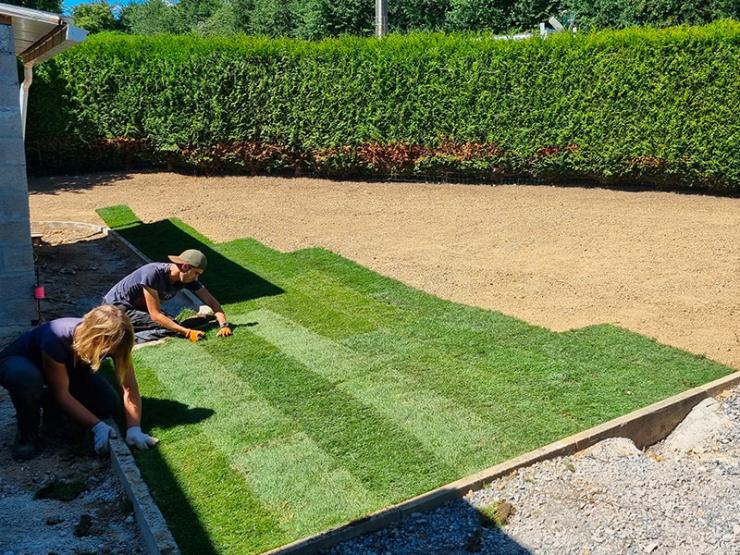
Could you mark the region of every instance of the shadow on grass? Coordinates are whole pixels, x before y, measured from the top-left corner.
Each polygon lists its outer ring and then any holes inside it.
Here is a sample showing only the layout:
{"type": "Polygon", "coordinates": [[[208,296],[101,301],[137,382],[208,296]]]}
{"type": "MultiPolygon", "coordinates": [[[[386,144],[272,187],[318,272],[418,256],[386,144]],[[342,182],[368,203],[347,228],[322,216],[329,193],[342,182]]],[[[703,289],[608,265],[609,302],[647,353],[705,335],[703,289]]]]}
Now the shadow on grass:
{"type": "Polygon", "coordinates": [[[203,282],[221,303],[229,304],[242,302],[262,297],[282,294],[283,290],[263,278],[226,258],[206,243],[207,239],[194,236],[176,225],[170,219],[151,223],[116,229],[123,237],[134,244],[154,261],[168,261],[167,255],[178,254],[187,249],[197,249],[202,251],[208,259],[208,268],[203,277],[203,282]]]}
{"type": "Polygon", "coordinates": [[[208,532],[203,526],[200,518],[188,499],[169,465],[157,448],[153,448],[137,454],[137,464],[142,469],[145,479],[151,490],[154,498],[171,530],[182,553],[191,553],[201,555],[215,555],[218,551],[210,539],[208,532]]]}
{"type": "Polygon", "coordinates": [[[148,430],[153,427],[169,429],[178,426],[198,423],[208,418],[214,414],[213,409],[197,407],[193,408],[174,400],[146,397],[142,397],[143,408],[144,424],[148,430]]]}
{"type": "MultiPolygon", "coordinates": [[[[157,503],[173,533],[179,546],[184,553],[216,554],[217,550],[211,541],[208,533],[201,523],[200,517],[196,512],[180,486],[178,480],[167,462],[158,449],[154,448],[137,453],[137,463],[142,470],[157,503]]],[[[199,423],[214,414],[213,409],[189,406],[174,400],[150,397],[143,397],[143,425],[146,430],[154,428],[167,429],[199,423]]]]}

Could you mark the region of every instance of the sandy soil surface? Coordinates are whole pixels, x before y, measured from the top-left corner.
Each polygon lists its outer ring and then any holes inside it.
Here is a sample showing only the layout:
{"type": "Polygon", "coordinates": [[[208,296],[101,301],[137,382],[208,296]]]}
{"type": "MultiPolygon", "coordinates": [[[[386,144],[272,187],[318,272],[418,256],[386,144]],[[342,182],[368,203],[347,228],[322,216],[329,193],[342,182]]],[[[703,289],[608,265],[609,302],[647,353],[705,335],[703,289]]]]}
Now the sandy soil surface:
{"type": "Polygon", "coordinates": [[[281,251],[313,246],[325,247],[377,271],[444,298],[499,311],[556,331],[609,322],[740,369],[740,199],[661,192],[640,192],[540,186],[494,186],[336,182],[304,178],[228,177],[208,178],[166,173],[96,174],[78,177],[35,178],[30,181],[32,219],[39,220],[61,219],[100,223],[94,208],[125,202],[145,221],[177,216],[217,242],[251,236],[281,251]]]}
{"type": "MultiPolygon", "coordinates": [[[[132,509],[108,459],[93,456],[84,449],[66,442],[57,435],[43,434],[43,448],[41,454],[30,462],[18,463],[10,458],[16,430],[15,412],[6,389],[0,388],[0,520],[0,554],[71,554],[94,553],[127,554],[144,552],[143,543],[134,520],[132,509]],[[77,495],[67,501],[54,498],[35,498],[41,489],[54,484],[76,485],[77,495]]],[[[45,286],[48,299],[41,301],[41,316],[44,321],[63,316],[78,316],[97,305],[111,284],[139,265],[140,261],[119,243],[100,234],[87,231],[51,230],[37,225],[35,230],[43,233],[41,244],[34,247],[41,281],[45,286]]]]}

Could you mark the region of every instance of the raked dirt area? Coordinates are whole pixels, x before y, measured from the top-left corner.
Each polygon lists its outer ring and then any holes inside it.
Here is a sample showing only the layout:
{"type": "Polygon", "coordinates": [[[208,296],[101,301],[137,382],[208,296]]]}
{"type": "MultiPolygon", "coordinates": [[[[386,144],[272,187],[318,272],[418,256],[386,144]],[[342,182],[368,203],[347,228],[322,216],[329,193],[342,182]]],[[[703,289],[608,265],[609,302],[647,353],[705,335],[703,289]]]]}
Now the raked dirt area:
{"type": "Polygon", "coordinates": [[[171,173],[134,173],[29,179],[32,220],[70,220],[101,223],[94,209],[114,204],[128,204],[145,222],[176,216],[217,242],[250,236],[278,250],[289,251],[311,246],[324,247],[379,272],[446,299],[499,311],[557,331],[604,323],[614,324],[740,369],[740,199],[668,192],[641,192],[573,187],[340,182],[307,178],[245,177],[197,177],[171,173]]]}

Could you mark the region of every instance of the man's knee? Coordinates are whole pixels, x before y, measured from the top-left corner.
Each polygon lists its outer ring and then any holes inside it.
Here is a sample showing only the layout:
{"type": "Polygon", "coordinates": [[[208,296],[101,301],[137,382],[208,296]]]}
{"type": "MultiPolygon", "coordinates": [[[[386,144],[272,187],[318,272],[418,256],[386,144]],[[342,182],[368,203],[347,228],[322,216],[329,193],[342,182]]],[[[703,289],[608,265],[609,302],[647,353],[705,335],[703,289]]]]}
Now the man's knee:
{"type": "Polygon", "coordinates": [[[135,331],[150,329],[159,326],[152,319],[148,312],[134,309],[128,309],[126,313],[135,331]]]}

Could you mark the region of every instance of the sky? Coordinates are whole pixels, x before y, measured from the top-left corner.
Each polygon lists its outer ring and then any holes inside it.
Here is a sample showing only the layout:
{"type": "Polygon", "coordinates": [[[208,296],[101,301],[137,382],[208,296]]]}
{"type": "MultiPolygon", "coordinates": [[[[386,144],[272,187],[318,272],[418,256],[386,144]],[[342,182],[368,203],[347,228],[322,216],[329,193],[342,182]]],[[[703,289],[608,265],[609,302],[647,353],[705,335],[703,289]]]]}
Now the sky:
{"type": "MultiPolygon", "coordinates": [[[[74,6],[80,4],[86,3],[90,3],[95,0],[63,0],[63,12],[66,14],[70,14],[74,6]]],[[[113,5],[118,4],[125,5],[133,2],[135,0],[114,0],[108,2],[113,5]]]]}

